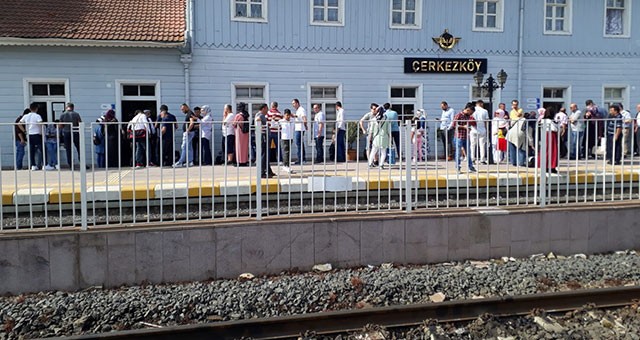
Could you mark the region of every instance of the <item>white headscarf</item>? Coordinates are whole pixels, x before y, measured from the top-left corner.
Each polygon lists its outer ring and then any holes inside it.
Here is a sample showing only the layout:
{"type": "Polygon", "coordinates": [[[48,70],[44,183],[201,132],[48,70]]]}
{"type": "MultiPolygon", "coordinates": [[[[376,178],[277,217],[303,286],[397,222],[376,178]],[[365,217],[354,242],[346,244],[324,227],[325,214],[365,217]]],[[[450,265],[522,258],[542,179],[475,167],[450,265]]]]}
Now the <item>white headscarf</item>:
{"type": "Polygon", "coordinates": [[[208,105],[203,105],[201,108],[201,113],[203,113],[205,115],[209,115],[211,112],[210,106],[208,105]]]}

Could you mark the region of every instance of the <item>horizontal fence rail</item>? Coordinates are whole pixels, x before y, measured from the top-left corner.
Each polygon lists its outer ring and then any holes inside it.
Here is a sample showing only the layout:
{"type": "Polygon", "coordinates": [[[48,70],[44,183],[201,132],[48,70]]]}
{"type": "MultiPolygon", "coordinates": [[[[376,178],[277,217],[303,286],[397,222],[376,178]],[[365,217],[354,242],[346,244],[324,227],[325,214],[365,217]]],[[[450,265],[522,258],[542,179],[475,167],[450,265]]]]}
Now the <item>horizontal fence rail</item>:
{"type": "Polygon", "coordinates": [[[243,133],[244,120],[239,114],[223,121],[207,119],[192,122],[126,123],[96,121],[77,125],[43,123],[26,130],[31,134],[24,139],[16,132],[17,124],[0,124],[0,133],[11,135],[11,144],[0,145],[1,231],[62,227],[79,227],[85,229],[98,226],[171,221],[210,220],[246,217],[258,219],[276,215],[382,211],[410,212],[417,209],[527,205],[536,206],[639,199],[640,193],[640,174],[637,131],[633,125],[616,125],[606,119],[586,121],[583,128],[541,119],[512,121],[495,118],[468,129],[465,124],[449,124],[423,117],[405,121],[391,121],[384,118],[341,122],[334,121],[299,123],[295,117],[265,124],[251,117],[249,132],[243,133]]]}

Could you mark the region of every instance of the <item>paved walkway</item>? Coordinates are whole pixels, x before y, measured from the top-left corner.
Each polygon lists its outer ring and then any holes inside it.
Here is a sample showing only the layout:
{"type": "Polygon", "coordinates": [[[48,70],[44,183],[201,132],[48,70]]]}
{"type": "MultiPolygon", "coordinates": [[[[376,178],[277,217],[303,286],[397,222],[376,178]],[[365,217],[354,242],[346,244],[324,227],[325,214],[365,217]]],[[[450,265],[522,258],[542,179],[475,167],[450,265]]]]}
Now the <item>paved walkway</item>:
{"type": "MultiPolygon", "coordinates": [[[[256,167],[211,166],[197,167],[185,168],[162,168],[154,167],[135,170],[130,168],[118,170],[87,169],[87,195],[90,200],[124,200],[169,197],[193,197],[247,194],[256,192],[256,167]]],[[[287,173],[277,166],[271,165],[277,176],[271,179],[262,180],[262,192],[344,191],[388,189],[404,187],[406,179],[405,166],[399,163],[383,169],[369,168],[365,162],[311,164],[292,166],[293,173],[287,173]]],[[[493,165],[477,165],[477,173],[468,173],[465,164],[461,173],[455,172],[455,163],[440,160],[413,164],[411,177],[414,187],[427,188],[523,185],[537,183],[538,169],[512,166],[507,164],[493,165]]],[[[80,202],[81,182],[81,171],[62,170],[58,171],[1,171],[2,205],[80,202]]],[[[574,184],[612,182],[638,182],[640,178],[640,161],[626,161],[623,165],[615,166],[608,165],[601,160],[579,161],[561,160],[558,174],[548,174],[549,183],[555,184],[560,183],[574,184]]]]}

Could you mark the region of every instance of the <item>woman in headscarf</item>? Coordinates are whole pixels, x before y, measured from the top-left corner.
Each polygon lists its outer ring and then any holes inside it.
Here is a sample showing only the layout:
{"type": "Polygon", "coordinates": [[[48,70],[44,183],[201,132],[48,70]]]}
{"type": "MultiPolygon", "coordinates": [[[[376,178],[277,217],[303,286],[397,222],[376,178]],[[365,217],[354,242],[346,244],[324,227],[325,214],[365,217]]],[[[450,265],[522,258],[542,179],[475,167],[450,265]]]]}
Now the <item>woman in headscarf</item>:
{"type": "Polygon", "coordinates": [[[383,169],[386,158],[387,150],[390,144],[390,124],[387,119],[382,106],[377,106],[375,119],[371,120],[371,124],[372,146],[369,158],[369,167],[375,167],[376,165],[373,161],[376,157],[376,153],[378,156],[378,164],[379,168],[383,169]]]}
{"type": "Polygon", "coordinates": [[[426,121],[426,112],[422,109],[418,109],[415,114],[412,120],[413,122],[412,132],[413,152],[413,161],[419,162],[420,161],[426,160],[429,152],[430,151],[428,137],[428,127],[426,121]]]}
{"type": "Polygon", "coordinates": [[[223,117],[222,130],[223,142],[222,147],[224,151],[223,152],[225,155],[225,164],[233,164],[234,162],[236,145],[235,136],[236,132],[236,128],[234,125],[235,116],[234,116],[232,108],[230,105],[225,105],[223,111],[223,117]]]}
{"type": "Polygon", "coordinates": [[[213,119],[209,105],[203,105],[201,108],[201,124],[200,122],[201,146],[202,151],[201,154],[201,165],[212,165],[211,141],[212,137],[213,119]]]}
{"type": "MultiPolygon", "coordinates": [[[[250,135],[249,131],[250,117],[247,111],[246,104],[240,102],[237,106],[237,112],[233,120],[233,126],[235,129],[235,148],[236,166],[249,166],[249,139],[250,135]]],[[[233,111],[231,105],[227,104],[225,106],[225,110],[233,111]]]]}
{"type": "Polygon", "coordinates": [[[541,138],[540,142],[541,146],[538,150],[538,167],[541,167],[542,153],[542,145],[543,141],[542,138],[546,138],[546,164],[545,166],[547,170],[553,173],[557,173],[558,159],[558,127],[554,120],[556,112],[555,108],[551,107],[545,109],[541,109],[538,111],[540,115],[539,122],[541,134],[540,133],[541,138]]]}
{"type": "Polygon", "coordinates": [[[118,167],[120,164],[119,160],[120,156],[119,144],[121,136],[117,118],[115,116],[115,110],[109,110],[98,120],[103,126],[105,141],[105,147],[106,167],[118,167]]]}

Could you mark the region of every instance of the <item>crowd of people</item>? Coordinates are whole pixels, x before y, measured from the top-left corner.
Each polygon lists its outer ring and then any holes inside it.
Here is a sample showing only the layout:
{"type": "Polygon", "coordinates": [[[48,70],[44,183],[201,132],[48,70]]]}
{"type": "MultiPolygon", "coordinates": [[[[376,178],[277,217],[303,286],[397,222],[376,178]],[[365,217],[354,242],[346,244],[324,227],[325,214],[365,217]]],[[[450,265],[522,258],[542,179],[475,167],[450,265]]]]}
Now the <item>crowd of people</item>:
{"type": "MultiPolygon", "coordinates": [[[[335,102],[336,120],[328,122],[320,104],[312,105],[313,114],[310,118],[297,98],[291,101],[292,109],[279,110],[279,103],[262,104],[252,116],[246,103],[238,103],[235,112],[230,104],[225,105],[218,120],[208,105],[191,109],[186,103],[179,106],[184,118],[180,124],[166,105],[161,105],[158,116],[154,117],[151,110],[137,110],[129,122],[119,123],[114,110],[109,110],[91,124],[95,166],[99,168],[130,166],[137,168],[160,166],[184,167],[217,164],[249,166],[260,158],[262,177],[274,176],[270,163],[276,163],[287,173],[293,172],[291,165],[306,163],[305,134],[310,132],[315,144],[312,163],[345,162],[347,158],[347,124],[342,102],[335,102]],[[220,136],[220,153],[214,158],[212,144],[215,136],[220,136]],[[262,127],[261,140],[256,142],[255,126],[259,123],[262,127]],[[325,137],[331,138],[331,145],[326,156],[325,137]],[[181,131],[180,147],[176,149],[175,136],[181,131]],[[219,133],[212,131],[217,123],[222,127],[219,133]],[[257,143],[262,152],[257,156],[257,143]]],[[[640,148],[640,104],[634,117],[620,104],[609,105],[608,110],[599,107],[590,99],[582,112],[574,102],[568,110],[551,106],[526,113],[514,99],[509,112],[502,102],[491,116],[482,100],[466,104],[458,113],[445,102],[441,102],[441,114],[436,119],[437,137],[442,142],[445,158],[454,163],[460,173],[462,160],[466,160],[468,172],[476,172],[476,165],[509,162],[514,166],[543,166],[552,172],[557,172],[559,158],[577,159],[594,158],[599,147],[611,164],[620,164],[623,156],[637,155],[640,148]],[[547,148],[540,152],[543,145],[547,148]]],[[[79,124],[82,120],[73,103],[67,103],[65,112],[54,122],[44,122],[35,102],[15,120],[16,169],[21,169],[27,146],[30,170],[60,170],[59,145],[64,146],[68,168],[74,169],[81,152],[79,124]]],[[[379,105],[373,102],[366,113],[350,128],[357,129],[356,137],[366,136],[366,156],[369,166],[383,168],[402,155],[400,136],[401,119],[390,103],[379,105]]],[[[418,108],[411,116],[411,157],[414,162],[426,161],[431,153],[429,142],[430,126],[426,111],[418,108]]]]}
{"type": "Polygon", "coordinates": [[[511,101],[511,110],[507,111],[505,103],[500,103],[491,118],[480,100],[474,103],[468,103],[458,115],[443,101],[438,133],[448,160],[455,158],[457,171],[461,170],[460,160],[466,157],[469,172],[475,172],[474,163],[486,164],[507,161],[512,165],[533,167],[543,165],[550,172],[557,173],[559,159],[595,159],[598,153],[603,154],[608,164],[620,165],[623,157],[637,156],[640,149],[640,105],[637,106],[637,112],[634,116],[619,103],[610,105],[607,110],[601,108],[591,100],[586,101],[584,111],[579,110],[577,104],[573,103],[569,106],[569,112],[563,107],[557,109],[553,106],[526,112],[519,106],[519,100],[511,101]]]}

